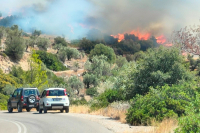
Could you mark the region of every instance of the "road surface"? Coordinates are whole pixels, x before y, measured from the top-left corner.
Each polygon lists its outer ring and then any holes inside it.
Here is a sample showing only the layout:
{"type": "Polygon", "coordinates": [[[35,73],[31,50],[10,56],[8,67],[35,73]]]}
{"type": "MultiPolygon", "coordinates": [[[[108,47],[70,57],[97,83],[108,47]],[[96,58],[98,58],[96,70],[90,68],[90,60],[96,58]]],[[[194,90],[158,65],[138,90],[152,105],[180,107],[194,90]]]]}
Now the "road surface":
{"type": "Polygon", "coordinates": [[[45,114],[44,113],[40,114],[38,112],[34,111],[28,112],[24,111],[20,113],[16,112],[18,111],[13,111],[13,113],[9,113],[6,111],[0,111],[0,133],[109,133],[113,132],[111,131],[99,124],[98,123],[81,118],[72,116],[70,116],[70,113],[64,113],[54,112],[52,111],[45,114]]]}

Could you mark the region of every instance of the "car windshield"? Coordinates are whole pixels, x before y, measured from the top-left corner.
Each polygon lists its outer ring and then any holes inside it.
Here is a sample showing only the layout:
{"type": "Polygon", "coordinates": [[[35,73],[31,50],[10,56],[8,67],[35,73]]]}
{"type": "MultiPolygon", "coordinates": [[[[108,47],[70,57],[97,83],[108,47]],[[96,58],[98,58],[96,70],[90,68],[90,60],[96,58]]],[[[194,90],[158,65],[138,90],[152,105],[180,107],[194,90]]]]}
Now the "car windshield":
{"type": "Polygon", "coordinates": [[[26,89],[28,90],[24,90],[24,96],[34,95],[38,94],[37,93],[36,89],[26,89]]]}
{"type": "Polygon", "coordinates": [[[64,90],[49,90],[49,96],[64,96],[65,94],[64,90]]]}

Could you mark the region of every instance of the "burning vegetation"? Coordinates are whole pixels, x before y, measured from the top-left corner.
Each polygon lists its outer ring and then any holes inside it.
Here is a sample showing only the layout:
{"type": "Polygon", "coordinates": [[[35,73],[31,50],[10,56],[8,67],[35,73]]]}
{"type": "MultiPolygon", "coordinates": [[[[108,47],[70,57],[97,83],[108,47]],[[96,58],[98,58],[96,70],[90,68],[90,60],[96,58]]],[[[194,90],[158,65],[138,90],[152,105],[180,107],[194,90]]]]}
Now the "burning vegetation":
{"type": "MultiPolygon", "coordinates": [[[[133,30],[128,34],[135,35],[138,40],[146,40],[150,39],[153,35],[149,33],[143,33],[138,30],[133,30]]],[[[165,44],[167,41],[166,37],[163,35],[159,35],[161,36],[157,36],[155,37],[158,44],[165,44]]],[[[126,34],[128,33],[123,34],[119,33],[116,35],[110,35],[113,37],[118,39],[118,42],[120,42],[125,39],[125,34],[126,34]]]]}

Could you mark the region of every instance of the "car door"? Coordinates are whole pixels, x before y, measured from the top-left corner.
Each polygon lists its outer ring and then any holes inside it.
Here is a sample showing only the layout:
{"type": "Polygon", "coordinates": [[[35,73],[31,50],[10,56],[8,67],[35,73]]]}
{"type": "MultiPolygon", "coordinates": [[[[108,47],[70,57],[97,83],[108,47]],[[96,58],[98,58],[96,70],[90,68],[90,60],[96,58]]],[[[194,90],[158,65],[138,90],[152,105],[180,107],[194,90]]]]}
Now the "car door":
{"type": "Polygon", "coordinates": [[[15,97],[16,105],[17,107],[17,103],[21,100],[21,89],[18,89],[17,92],[17,96],[15,97]]]}
{"type": "Polygon", "coordinates": [[[40,98],[39,104],[41,105],[39,106],[43,106],[43,101],[46,94],[46,90],[44,90],[40,98]]]}
{"type": "Polygon", "coordinates": [[[10,101],[11,101],[11,106],[13,107],[17,107],[16,97],[18,93],[18,90],[16,89],[13,94],[10,101]]]}

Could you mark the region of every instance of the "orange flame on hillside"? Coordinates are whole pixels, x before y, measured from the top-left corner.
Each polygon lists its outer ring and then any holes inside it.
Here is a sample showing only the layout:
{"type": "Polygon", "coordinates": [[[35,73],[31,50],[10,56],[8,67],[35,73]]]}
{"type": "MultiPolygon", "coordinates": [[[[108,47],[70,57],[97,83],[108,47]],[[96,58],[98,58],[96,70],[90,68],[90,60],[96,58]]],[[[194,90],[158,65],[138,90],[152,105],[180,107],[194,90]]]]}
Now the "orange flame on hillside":
{"type": "MultiPolygon", "coordinates": [[[[149,37],[153,36],[149,33],[142,33],[138,30],[136,31],[134,30],[132,31],[128,34],[133,34],[138,37],[139,40],[147,40],[151,38],[149,37]]],[[[154,37],[157,39],[157,43],[162,44],[166,43],[167,40],[165,36],[163,35],[158,36],[154,37]]],[[[114,38],[118,38],[118,42],[122,41],[124,38],[124,34],[117,33],[119,34],[115,35],[110,35],[114,37],[114,38]]]]}

